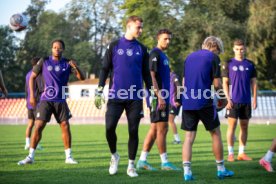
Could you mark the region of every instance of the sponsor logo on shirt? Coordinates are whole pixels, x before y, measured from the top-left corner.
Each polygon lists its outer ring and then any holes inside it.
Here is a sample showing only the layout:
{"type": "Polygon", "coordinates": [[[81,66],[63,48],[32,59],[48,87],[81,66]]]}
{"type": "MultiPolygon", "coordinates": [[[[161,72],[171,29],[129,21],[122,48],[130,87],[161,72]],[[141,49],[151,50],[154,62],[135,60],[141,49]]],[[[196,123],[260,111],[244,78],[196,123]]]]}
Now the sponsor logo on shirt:
{"type": "Polygon", "coordinates": [[[237,71],[238,69],[238,67],[237,66],[233,66],[232,69],[233,71],[237,71]]]}
{"type": "Polygon", "coordinates": [[[132,56],[133,54],[133,50],[131,49],[127,49],[126,55],[127,54],[128,56],[132,56]]]}
{"type": "Polygon", "coordinates": [[[118,49],[117,51],[118,55],[123,55],[124,53],[123,49],[118,49]]]}
{"type": "Polygon", "coordinates": [[[244,67],[243,66],[239,66],[239,69],[240,71],[244,71],[244,67]]]}
{"type": "Polygon", "coordinates": [[[47,65],[47,70],[50,71],[54,70],[53,69],[53,67],[49,65],[48,67],[47,65]]]}
{"type": "Polygon", "coordinates": [[[60,66],[55,66],[55,70],[56,72],[60,71],[60,66]]]}

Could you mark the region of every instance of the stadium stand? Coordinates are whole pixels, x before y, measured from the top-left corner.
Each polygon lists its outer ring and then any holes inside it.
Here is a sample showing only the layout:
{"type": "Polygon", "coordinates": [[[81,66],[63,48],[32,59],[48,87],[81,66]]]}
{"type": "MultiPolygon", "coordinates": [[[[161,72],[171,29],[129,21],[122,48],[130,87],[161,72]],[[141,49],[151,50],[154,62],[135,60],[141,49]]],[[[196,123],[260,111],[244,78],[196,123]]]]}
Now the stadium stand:
{"type": "MultiPolygon", "coordinates": [[[[84,97],[79,99],[67,99],[68,105],[71,111],[73,117],[69,122],[79,124],[100,123],[104,123],[104,119],[106,108],[104,105],[101,110],[96,109],[94,105],[94,99],[90,97],[88,98],[84,97]]],[[[27,114],[26,103],[25,98],[9,98],[5,99],[0,99],[0,124],[25,124],[27,120],[27,114]]],[[[257,110],[252,111],[253,120],[258,121],[261,123],[266,123],[268,120],[272,123],[276,123],[276,91],[260,91],[258,95],[258,106],[257,110]]],[[[144,104],[144,109],[145,117],[141,123],[149,123],[149,111],[146,107],[146,104],[144,104]]],[[[219,112],[220,118],[223,122],[225,113],[225,109],[219,112]]],[[[124,121],[126,118],[124,113],[120,121],[124,121]]],[[[177,122],[181,122],[181,118],[178,116],[176,120],[177,122]]],[[[54,118],[52,118],[51,122],[55,122],[54,118]]]]}

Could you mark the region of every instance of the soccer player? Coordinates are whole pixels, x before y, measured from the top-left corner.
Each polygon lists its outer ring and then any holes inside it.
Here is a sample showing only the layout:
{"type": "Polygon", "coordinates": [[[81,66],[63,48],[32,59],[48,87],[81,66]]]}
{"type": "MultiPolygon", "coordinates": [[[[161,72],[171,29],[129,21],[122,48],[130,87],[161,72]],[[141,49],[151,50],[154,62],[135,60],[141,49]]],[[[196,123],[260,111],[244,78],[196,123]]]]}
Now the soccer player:
{"type": "Polygon", "coordinates": [[[257,87],[256,70],[253,62],[245,58],[245,53],[246,49],[245,45],[243,41],[239,39],[234,41],[233,51],[235,56],[231,59],[225,63],[225,64],[222,68],[223,86],[226,97],[228,102],[226,106],[226,113],[225,117],[228,118],[227,140],[228,148],[228,161],[231,162],[235,161],[234,154],[234,142],[233,138],[235,134],[235,130],[237,125],[238,119],[240,124],[239,143],[239,151],[237,159],[248,161],[253,159],[245,154],[245,147],[247,142],[248,132],[248,128],[249,120],[251,117],[251,108],[256,109],[257,107],[257,87]],[[251,104],[251,95],[250,86],[252,90],[253,96],[252,107],[251,104]]]}
{"type": "Polygon", "coordinates": [[[2,74],[1,69],[0,72],[0,92],[2,92],[1,96],[0,97],[0,98],[5,97],[9,96],[8,95],[8,92],[5,85],[2,74]]]}
{"type": "MultiPolygon", "coordinates": [[[[32,70],[31,70],[27,73],[26,78],[25,86],[26,98],[26,105],[28,112],[28,123],[25,134],[26,135],[25,142],[25,150],[29,150],[30,144],[30,139],[31,135],[35,120],[35,111],[36,107],[33,107],[30,103],[30,93],[29,80],[32,73],[32,70]]],[[[35,95],[36,104],[38,104],[41,93],[42,92],[44,87],[43,85],[43,81],[41,75],[39,74],[36,78],[34,83],[35,95]]],[[[34,57],[31,62],[33,67],[35,66],[40,58],[36,57],[34,57]]],[[[43,148],[39,145],[38,144],[37,149],[41,149],[43,148]]]]}
{"type": "Polygon", "coordinates": [[[276,138],[273,139],[275,140],[273,140],[270,148],[264,156],[265,157],[263,157],[259,160],[259,164],[267,171],[270,172],[274,172],[273,168],[272,167],[272,159],[276,151],[276,138]]]}
{"type": "Polygon", "coordinates": [[[170,98],[169,115],[169,124],[173,132],[174,139],[173,144],[179,144],[181,143],[180,138],[177,131],[177,127],[175,123],[175,118],[179,113],[181,105],[181,99],[179,98],[177,98],[177,94],[179,94],[177,90],[179,90],[181,85],[180,86],[179,78],[176,73],[172,72],[170,74],[170,98]]]}
{"type": "Polygon", "coordinates": [[[103,60],[103,64],[100,75],[98,87],[96,91],[95,104],[97,108],[101,108],[102,102],[102,94],[105,83],[110,72],[111,74],[109,88],[109,99],[107,103],[107,110],[105,115],[106,133],[106,137],[111,153],[111,160],[109,170],[109,174],[112,175],[116,174],[118,170],[118,166],[120,158],[117,152],[117,142],[116,129],[119,119],[125,109],[128,122],[128,130],[129,134],[128,147],[128,153],[129,161],[127,170],[127,174],[131,177],[137,177],[138,175],[134,167],[134,163],[137,152],[139,139],[138,134],[138,130],[141,117],[143,117],[143,95],[139,92],[143,91],[143,80],[145,83],[147,88],[150,89],[152,85],[149,69],[147,48],[140,43],[136,39],[141,35],[143,27],[143,19],[137,16],[130,16],[126,21],[126,32],[124,36],[119,39],[112,42],[108,46],[103,60]]]}
{"type": "Polygon", "coordinates": [[[150,115],[151,123],[150,128],[146,136],[140,158],[136,166],[138,170],[142,169],[149,170],[156,170],[147,161],[147,157],[156,139],[156,141],[159,152],[161,160],[161,170],[179,170],[179,168],[175,167],[172,163],[168,161],[166,149],[166,137],[168,129],[169,103],[170,99],[169,95],[170,91],[170,74],[169,61],[167,57],[164,52],[168,47],[173,33],[166,29],[160,29],[157,34],[157,45],[150,53],[149,59],[150,63],[150,68],[151,76],[155,94],[154,98],[157,98],[157,103],[151,105],[151,110],[150,115]]]}
{"type": "Polygon", "coordinates": [[[182,121],[181,128],[186,131],[185,136],[185,140],[183,144],[182,154],[184,174],[184,181],[194,180],[191,169],[192,147],[196,136],[198,123],[201,120],[204,125],[206,130],[210,132],[212,140],[212,146],[217,166],[217,177],[222,180],[224,177],[233,176],[233,172],[226,169],[224,165],[223,151],[223,147],[220,128],[220,122],[213,101],[211,93],[211,86],[214,85],[215,90],[219,91],[222,90],[220,75],[220,60],[218,56],[223,50],[223,43],[218,37],[210,36],[205,39],[202,45],[202,49],[194,52],[188,55],[184,63],[183,82],[184,90],[182,98],[182,121]]]}
{"type": "Polygon", "coordinates": [[[67,85],[69,78],[69,74],[74,73],[79,80],[84,80],[84,76],[75,61],[67,59],[61,56],[65,48],[65,43],[61,40],[57,39],[52,42],[52,55],[48,57],[40,59],[37,64],[33,68],[29,83],[30,87],[30,103],[34,108],[36,105],[34,90],[34,82],[36,77],[41,73],[44,83],[44,90],[40,97],[40,101],[36,110],[35,125],[34,132],[32,136],[29,154],[25,159],[18,162],[18,165],[30,164],[34,162],[35,151],[40,140],[42,136],[42,132],[48,121],[49,122],[52,114],[54,114],[55,118],[61,127],[63,143],[64,143],[65,153],[66,158],[65,161],[66,164],[78,164],[72,157],[71,152],[71,134],[69,120],[71,117],[71,113],[68,107],[65,97],[65,89],[67,85]]]}

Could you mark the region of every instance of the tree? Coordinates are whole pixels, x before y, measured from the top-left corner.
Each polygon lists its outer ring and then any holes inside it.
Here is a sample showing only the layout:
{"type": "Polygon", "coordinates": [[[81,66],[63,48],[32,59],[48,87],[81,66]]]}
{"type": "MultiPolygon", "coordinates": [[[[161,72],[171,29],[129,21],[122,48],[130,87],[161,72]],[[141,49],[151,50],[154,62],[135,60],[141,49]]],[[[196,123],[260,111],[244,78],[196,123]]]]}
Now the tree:
{"type": "Polygon", "coordinates": [[[5,81],[6,86],[9,92],[18,90],[19,84],[15,82],[21,77],[20,74],[20,63],[17,62],[15,56],[16,51],[19,49],[17,44],[16,46],[16,42],[17,40],[16,38],[12,33],[11,28],[10,30],[8,26],[0,26],[0,68],[3,74],[5,81]]]}
{"type": "Polygon", "coordinates": [[[248,28],[249,45],[248,52],[249,57],[253,59],[256,63],[257,70],[258,74],[259,87],[262,89],[276,89],[276,78],[275,74],[276,72],[275,61],[272,56],[276,46],[276,5],[274,0],[264,0],[266,1],[254,0],[256,1],[251,1],[249,11],[250,9],[250,17],[247,24],[248,28]]]}

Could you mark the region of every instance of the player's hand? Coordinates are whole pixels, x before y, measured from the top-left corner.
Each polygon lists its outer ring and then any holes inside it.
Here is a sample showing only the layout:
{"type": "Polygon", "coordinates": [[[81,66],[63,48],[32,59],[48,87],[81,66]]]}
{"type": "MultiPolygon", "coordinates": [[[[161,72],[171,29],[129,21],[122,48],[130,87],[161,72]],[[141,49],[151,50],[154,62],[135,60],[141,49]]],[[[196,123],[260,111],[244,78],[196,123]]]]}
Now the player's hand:
{"type": "Polygon", "coordinates": [[[253,110],[255,110],[257,107],[257,101],[253,100],[252,105],[253,110]]]}
{"type": "Polygon", "coordinates": [[[77,66],[76,61],[72,60],[70,60],[69,63],[70,66],[75,69],[77,66]]]}
{"type": "Polygon", "coordinates": [[[178,107],[182,105],[178,102],[175,102],[176,107],[178,107]]]}
{"type": "Polygon", "coordinates": [[[166,106],[166,103],[164,99],[160,98],[158,98],[158,109],[161,110],[165,110],[166,106]]]}
{"type": "Polygon", "coordinates": [[[228,99],[230,100],[226,100],[228,101],[226,107],[226,109],[232,109],[233,107],[233,103],[231,99],[228,99]]]}
{"type": "Polygon", "coordinates": [[[30,103],[32,107],[36,107],[36,101],[34,97],[30,97],[30,103]]]}
{"type": "Polygon", "coordinates": [[[105,101],[103,93],[103,87],[98,87],[95,91],[95,96],[94,103],[97,109],[101,109],[102,105],[102,103],[105,103],[105,101]]]}

